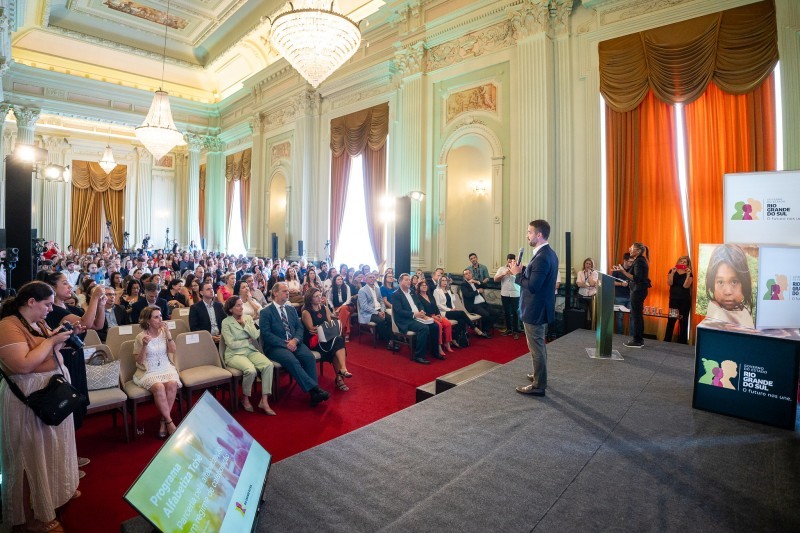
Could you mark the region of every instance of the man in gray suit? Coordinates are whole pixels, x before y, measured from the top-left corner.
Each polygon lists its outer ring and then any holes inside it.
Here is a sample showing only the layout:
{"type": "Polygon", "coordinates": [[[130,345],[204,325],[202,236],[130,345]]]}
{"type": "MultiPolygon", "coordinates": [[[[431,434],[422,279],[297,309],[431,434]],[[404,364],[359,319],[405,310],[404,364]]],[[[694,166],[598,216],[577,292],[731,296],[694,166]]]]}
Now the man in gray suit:
{"type": "Polygon", "coordinates": [[[514,261],[510,261],[509,268],[516,277],[515,281],[520,286],[521,300],[521,310],[520,317],[523,323],[527,342],[532,357],[533,373],[528,375],[529,385],[516,387],[517,391],[523,394],[544,397],[547,384],[547,358],[545,340],[546,325],[555,319],[555,286],[558,273],[558,257],[548,242],[550,226],[546,220],[535,220],[529,223],[527,238],[532,249],[532,257],[526,268],[522,267],[514,261]]]}
{"type": "Polygon", "coordinates": [[[388,341],[387,349],[398,352],[399,348],[392,340],[392,328],[391,317],[386,311],[385,303],[376,284],[376,276],[372,273],[367,273],[366,278],[367,284],[360,289],[358,295],[358,319],[360,324],[375,323],[379,338],[384,341],[388,341]]]}

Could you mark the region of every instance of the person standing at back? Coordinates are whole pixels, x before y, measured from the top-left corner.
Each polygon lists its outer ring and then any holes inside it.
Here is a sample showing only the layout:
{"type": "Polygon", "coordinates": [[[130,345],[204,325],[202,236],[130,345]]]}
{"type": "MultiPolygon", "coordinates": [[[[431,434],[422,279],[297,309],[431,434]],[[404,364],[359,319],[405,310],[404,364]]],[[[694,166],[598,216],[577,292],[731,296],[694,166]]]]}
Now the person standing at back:
{"type": "Polygon", "coordinates": [[[651,285],[649,277],[649,251],[644,244],[635,241],[629,249],[630,257],[634,260],[629,272],[622,271],[629,280],[631,308],[630,319],[630,327],[632,339],[622,345],[631,348],[640,348],[644,347],[643,334],[644,329],[643,318],[644,303],[651,285]]]}
{"type": "Polygon", "coordinates": [[[533,248],[531,261],[524,268],[513,260],[508,264],[511,271],[516,277],[516,283],[520,286],[521,298],[521,317],[532,359],[533,373],[527,376],[531,383],[527,385],[515,387],[518,393],[544,397],[547,384],[547,358],[545,338],[547,324],[555,319],[555,286],[558,273],[558,258],[555,252],[549,245],[550,224],[544,220],[535,220],[529,223],[527,234],[529,245],[533,248]]]}

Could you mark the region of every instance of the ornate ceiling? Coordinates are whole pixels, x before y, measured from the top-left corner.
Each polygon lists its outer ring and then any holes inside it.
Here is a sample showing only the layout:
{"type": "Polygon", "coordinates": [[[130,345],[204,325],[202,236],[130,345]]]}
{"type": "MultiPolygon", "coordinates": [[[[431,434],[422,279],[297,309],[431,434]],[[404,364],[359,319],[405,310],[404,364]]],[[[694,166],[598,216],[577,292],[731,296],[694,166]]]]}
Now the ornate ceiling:
{"type": "MultiPolygon", "coordinates": [[[[218,101],[239,89],[244,81],[279,58],[268,44],[270,24],[267,19],[283,8],[284,0],[170,0],[167,14],[167,0],[5,0],[12,12],[12,56],[15,62],[29,66],[150,91],[162,86],[162,68],[166,29],[166,61],[163,89],[189,100],[210,103],[218,101]]],[[[338,0],[336,6],[358,22],[379,10],[384,4],[384,0],[338,0]]]]}

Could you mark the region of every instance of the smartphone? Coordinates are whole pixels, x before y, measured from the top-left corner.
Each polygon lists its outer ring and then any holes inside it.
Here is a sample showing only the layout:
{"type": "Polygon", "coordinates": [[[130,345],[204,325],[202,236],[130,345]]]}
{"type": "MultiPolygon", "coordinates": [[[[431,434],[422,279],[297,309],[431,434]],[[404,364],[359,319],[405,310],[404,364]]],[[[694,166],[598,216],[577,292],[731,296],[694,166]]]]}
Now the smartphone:
{"type": "Polygon", "coordinates": [[[687,267],[687,265],[683,264],[676,264],[675,268],[680,271],[685,270],[687,267]]]}

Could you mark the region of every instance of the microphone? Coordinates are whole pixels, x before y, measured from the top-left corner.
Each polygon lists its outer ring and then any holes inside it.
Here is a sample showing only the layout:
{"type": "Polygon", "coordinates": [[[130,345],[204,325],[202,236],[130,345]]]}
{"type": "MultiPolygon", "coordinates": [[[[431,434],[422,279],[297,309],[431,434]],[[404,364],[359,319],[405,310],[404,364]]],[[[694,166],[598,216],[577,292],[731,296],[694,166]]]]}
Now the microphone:
{"type": "Polygon", "coordinates": [[[524,247],[520,247],[518,256],[517,260],[517,264],[521,264],[522,262],[523,257],[524,247]]]}

